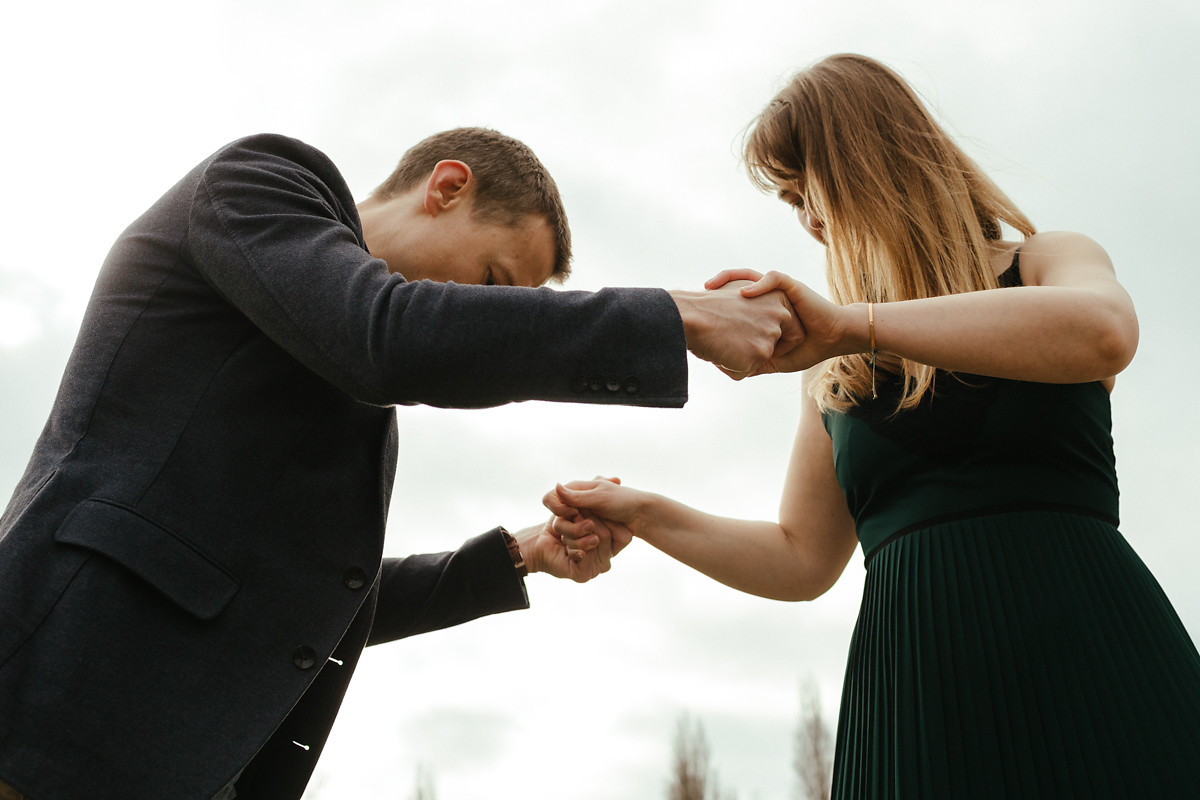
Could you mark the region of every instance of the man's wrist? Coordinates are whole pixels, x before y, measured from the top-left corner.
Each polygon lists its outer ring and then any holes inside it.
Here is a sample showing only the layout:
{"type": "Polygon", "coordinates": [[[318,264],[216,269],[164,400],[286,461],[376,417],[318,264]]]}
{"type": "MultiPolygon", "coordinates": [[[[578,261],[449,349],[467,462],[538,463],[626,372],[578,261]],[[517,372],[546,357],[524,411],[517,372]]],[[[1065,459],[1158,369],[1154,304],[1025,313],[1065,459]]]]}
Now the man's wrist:
{"type": "Polygon", "coordinates": [[[518,576],[522,578],[529,573],[528,565],[519,543],[517,539],[502,526],[499,529],[507,547],[508,552],[518,576]]]}
{"type": "Polygon", "coordinates": [[[674,302],[681,319],[686,345],[690,351],[693,347],[697,333],[696,328],[697,321],[695,303],[702,293],[679,290],[671,290],[667,292],[674,302]]]}
{"type": "Polygon", "coordinates": [[[531,545],[534,536],[529,535],[533,529],[525,529],[514,534],[501,527],[500,529],[508,549],[509,554],[518,577],[522,578],[531,573],[541,571],[536,562],[535,553],[531,545]]]}
{"type": "Polygon", "coordinates": [[[687,348],[700,358],[715,362],[716,353],[708,352],[711,348],[704,343],[724,338],[728,333],[727,327],[737,316],[731,317],[723,305],[714,308],[711,304],[717,302],[716,298],[740,297],[740,289],[754,282],[747,280],[734,280],[716,289],[703,291],[669,290],[669,294],[675,303],[682,322],[687,348]],[[697,353],[697,346],[702,351],[697,353]]]}

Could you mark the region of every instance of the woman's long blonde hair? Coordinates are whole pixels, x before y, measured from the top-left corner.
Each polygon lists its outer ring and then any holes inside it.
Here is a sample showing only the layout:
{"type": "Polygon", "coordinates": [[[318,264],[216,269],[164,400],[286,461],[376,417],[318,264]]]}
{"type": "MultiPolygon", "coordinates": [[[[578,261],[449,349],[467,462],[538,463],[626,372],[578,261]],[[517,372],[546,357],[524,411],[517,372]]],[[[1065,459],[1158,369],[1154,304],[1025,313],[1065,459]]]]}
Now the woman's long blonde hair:
{"type": "MultiPolygon", "coordinates": [[[[1003,221],[1026,237],[1036,232],[1029,220],[936,123],[912,88],[894,71],[871,58],[844,53],[826,58],[798,74],[753,121],[745,139],[744,159],[752,180],[764,190],[798,194],[823,223],[827,254],[827,274],[832,300],[840,304],[898,301],[992,288],[998,286],[989,257],[1003,221]]],[[[821,366],[810,388],[821,409],[845,410],[871,398],[872,380],[868,354],[832,358],[821,366]]],[[[915,407],[934,386],[935,368],[903,359],[879,357],[879,370],[904,377],[900,408],[915,407]]]]}

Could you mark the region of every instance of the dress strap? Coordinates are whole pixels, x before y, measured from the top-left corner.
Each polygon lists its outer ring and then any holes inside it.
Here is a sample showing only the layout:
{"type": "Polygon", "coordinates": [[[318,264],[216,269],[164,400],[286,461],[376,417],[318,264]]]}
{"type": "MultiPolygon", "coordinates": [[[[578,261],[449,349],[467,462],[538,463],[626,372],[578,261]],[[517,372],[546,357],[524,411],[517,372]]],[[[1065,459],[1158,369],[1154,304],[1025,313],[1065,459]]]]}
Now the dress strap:
{"type": "Polygon", "coordinates": [[[1019,263],[1020,248],[1016,248],[1010,267],[998,277],[999,286],[1005,288],[1019,287],[1024,285],[1020,274],[1019,263]]]}

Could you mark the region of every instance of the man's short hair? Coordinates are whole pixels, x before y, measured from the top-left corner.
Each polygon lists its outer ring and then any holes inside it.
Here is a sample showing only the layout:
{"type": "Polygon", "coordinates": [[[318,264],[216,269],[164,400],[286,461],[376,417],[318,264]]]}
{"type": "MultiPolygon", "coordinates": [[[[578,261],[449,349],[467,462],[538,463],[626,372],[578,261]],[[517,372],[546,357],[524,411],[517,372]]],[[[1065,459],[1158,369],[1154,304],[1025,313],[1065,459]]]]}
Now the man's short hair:
{"type": "Polygon", "coordinates": [[[437,133],[423,140],[408,150],[388,179],[375,190],[374,195],[384,200],[408,190],[427,178],[440,160],[457,160],[469,165],[476,183],[473,217],[483,223],[513,226],[530,216],[543,218],[554,233],[556,253],[552,279],[562,281],[570,273],[571,251],[570,233],[562,201],[555,181],[530,148],[520,141],[486,128],[466,127],[437,133]]]}

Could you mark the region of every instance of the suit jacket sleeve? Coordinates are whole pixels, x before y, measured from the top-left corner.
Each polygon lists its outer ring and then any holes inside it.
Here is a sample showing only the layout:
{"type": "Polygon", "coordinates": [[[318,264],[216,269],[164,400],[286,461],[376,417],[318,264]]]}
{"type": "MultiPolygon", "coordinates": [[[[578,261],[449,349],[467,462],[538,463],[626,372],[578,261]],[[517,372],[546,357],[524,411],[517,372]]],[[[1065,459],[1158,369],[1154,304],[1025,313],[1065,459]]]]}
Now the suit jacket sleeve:
{"type": "Polygon", "coordinates": [[[376,644],[457,625],[483,616],[530,607],[523,581],[517,574],[499,528],[467,541],[458,551],[384,560],[379,581],[379,597],[368,645],[376,644]]]}
{"type": "Polygon", "coordinates": [[[300,142],[265,134],[235,142],[214,156],[203,170],[192,202],[186,246],[205,279],[274,341],[315,372],[359,400],[382,405],[410,402],[452,407],[479,407],[530,399],[618,403],[651,406],[681,406],[686,399],[686,349],[680,317],[668,293],[655,289],[609,289],[597,293],[407,281],[366,251],[356,209],[339,173],[322,153],[300,142]]]}

